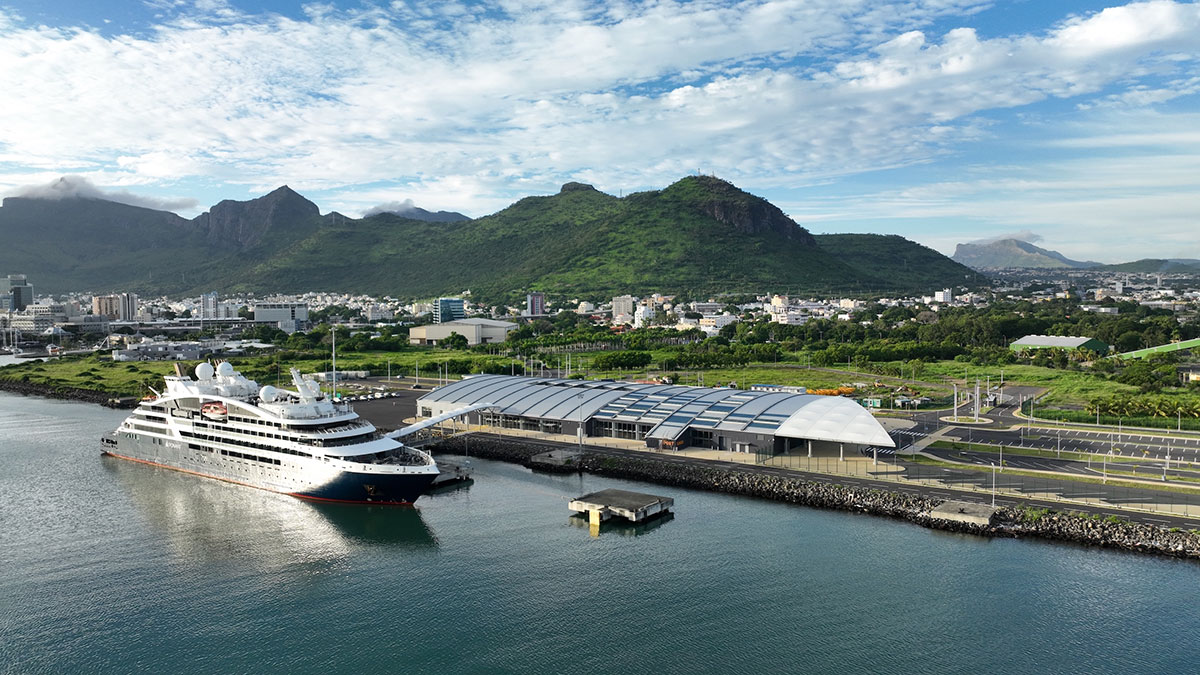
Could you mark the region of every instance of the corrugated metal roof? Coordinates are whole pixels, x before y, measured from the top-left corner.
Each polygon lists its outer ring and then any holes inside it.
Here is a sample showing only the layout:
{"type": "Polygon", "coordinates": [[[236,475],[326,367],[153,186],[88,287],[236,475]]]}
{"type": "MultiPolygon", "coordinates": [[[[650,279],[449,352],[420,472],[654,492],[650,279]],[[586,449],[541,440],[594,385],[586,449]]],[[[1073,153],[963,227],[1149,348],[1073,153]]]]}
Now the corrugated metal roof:
{"type": "Polygon", "coordinates": [[[894,443],[883,428],[868,411],[853,401],[842,397],[646,384],[612,381],[593,381],[496,375],[475,375],[437,389],[420,398],[420,402],[435,402],[452,407],[492,402],[501,414],[567,421],[594,419],[653,424],[649,438],[675,439],[688,427],[757,433],[775,436],[892,447],[894,443]]]}
{"type": "Polygon", "coordinates": [[[1012,343],[1014,345],[1057,347],[1071,349],[1077,348],[1094,339],[1090,337],[1062,336],[1028,335],[1017,340],[1012,343]]]}

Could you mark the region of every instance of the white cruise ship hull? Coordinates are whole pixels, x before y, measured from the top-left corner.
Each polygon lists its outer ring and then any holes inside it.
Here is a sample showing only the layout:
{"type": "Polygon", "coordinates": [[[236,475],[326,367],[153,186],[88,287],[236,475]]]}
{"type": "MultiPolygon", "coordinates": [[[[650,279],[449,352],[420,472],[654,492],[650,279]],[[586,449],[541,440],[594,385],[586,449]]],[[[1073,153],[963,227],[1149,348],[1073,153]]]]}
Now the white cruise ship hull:
{"type": "Polygon", "coordinates": [[[141,434],[135,431],[118,430],[104,438],[104,454],[112,456],[308,499],[337,502],[383,504],[412,504],[438,475],[437,466],[367,466],[361,471],[338,469],[318,459],[293,456],[270,458],[267,453],[233,450],[202,442],[190,442],[141,434]]]}

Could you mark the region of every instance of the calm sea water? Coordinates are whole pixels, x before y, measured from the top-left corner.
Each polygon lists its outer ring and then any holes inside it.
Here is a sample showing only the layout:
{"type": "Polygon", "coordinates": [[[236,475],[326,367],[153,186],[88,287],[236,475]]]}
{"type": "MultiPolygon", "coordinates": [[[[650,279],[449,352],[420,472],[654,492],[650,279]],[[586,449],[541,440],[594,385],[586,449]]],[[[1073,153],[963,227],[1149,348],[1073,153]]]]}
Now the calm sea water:
{"type": "Polygon", "coordinates": [[[4,673],[153,672],[637,673],[762,672],[1015,673],[1196,672],[1200,665],[1193,642],[1200,633],[1200,565],[1061,545],[947,535],[898,522],[586,476],[543,476],[506,464],[475,461],[477,480],[469,489],[423,498],[416,509],[327,506],[99,456],[97,437],[118,424],[124,413],[92,406],[0,394],[0,667],[4,673]],[[567,517],[566,498],[613,485],[674,495],[678,515],[651,529],[612,529],[595,537],[567,517]]]}

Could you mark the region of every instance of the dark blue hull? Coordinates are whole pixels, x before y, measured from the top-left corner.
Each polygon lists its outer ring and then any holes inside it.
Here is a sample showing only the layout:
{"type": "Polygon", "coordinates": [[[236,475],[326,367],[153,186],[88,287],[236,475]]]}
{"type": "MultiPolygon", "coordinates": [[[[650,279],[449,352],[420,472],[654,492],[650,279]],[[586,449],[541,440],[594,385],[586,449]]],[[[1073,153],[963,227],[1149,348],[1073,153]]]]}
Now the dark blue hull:
{"type": "Polygon", "coordinates": [[[325,501],[386,504],[411,504],[420,497],[436,477],[436,474],[419,474],[387,475],[345,472],[327,483],[304,490],[290,493],[299,497],[325,501]]]}

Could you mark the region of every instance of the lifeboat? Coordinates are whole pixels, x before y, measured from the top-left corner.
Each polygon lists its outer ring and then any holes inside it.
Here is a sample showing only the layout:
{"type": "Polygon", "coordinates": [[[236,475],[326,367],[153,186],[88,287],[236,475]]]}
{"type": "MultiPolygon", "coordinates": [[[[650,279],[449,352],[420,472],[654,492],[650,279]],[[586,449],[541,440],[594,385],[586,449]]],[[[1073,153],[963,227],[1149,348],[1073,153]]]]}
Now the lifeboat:
{"type": "Polygon", "coordinates": [[[220,402],[205,403],[201,407],[201,412],[203,416],[209,419],[217,421],[225,421],[228,414],[228,410],[225,404],[220,402]]]}

